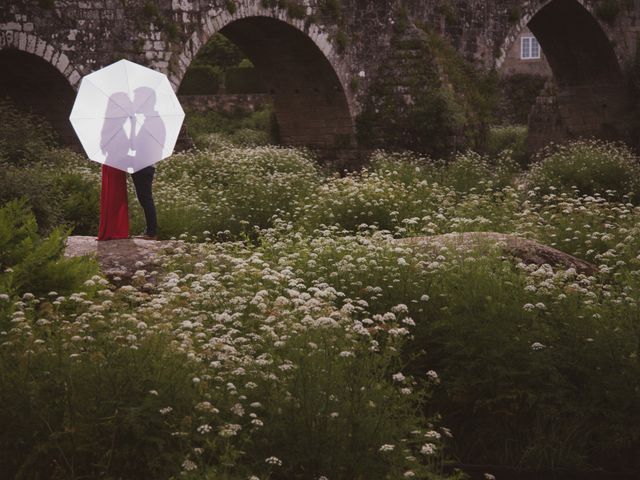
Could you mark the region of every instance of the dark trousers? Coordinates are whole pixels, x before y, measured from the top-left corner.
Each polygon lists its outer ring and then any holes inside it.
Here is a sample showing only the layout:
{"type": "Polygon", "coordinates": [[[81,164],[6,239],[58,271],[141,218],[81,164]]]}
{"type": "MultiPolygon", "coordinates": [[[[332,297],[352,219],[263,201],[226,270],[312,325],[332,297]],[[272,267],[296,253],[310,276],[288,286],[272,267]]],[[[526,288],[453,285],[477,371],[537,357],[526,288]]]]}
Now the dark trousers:
{"type": "Polygon", "coordinates": [[[138,200],[144,211],[146,226],[145,235],[155,236],[157,233],[157,219],[155,206],[152,194],[152,186],[155,170],[155,166],[149,166],[136,172],[131,175],[133,180],[138,200]]]}

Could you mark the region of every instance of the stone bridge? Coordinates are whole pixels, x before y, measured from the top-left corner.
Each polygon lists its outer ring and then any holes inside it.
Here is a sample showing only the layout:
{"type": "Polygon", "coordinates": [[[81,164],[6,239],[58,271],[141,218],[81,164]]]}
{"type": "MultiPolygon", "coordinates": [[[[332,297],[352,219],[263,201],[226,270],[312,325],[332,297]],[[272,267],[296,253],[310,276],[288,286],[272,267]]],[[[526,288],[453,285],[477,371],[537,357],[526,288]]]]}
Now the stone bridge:
{"type": "Polygon", "coordinates": [[[447,103],[449,89],[459,103],[468,94],[456,84],[457,74],[442,63],[448,48],[483,73],[499,68],[510,46],[522,28],[528,26],[537,37],[552,67],[555,81],[538,100],[530,117],[531,146],[535,149],[549,142],[585,136],[630,140],[635,132],[635,87],[640,6],[638,0],[375,0],[3,0],[0,4],[0,94],[49,117],[67,139],[73,138],[67,117],[82,76],[123,57],[166,73],[176,90],[198,49],[218,31],[237,44],[259,69],[273,101],[283,144],[311,147],[327,158],[352,158],[354,150],[386,146],[422,149],[437,140],[449,149],[467,145],[468,138],[484,127],[470,116],[444,132],[428,122],[438,123],[442,108],[423,105],[435,89],[442,94],[437,101],[447,103]]]}

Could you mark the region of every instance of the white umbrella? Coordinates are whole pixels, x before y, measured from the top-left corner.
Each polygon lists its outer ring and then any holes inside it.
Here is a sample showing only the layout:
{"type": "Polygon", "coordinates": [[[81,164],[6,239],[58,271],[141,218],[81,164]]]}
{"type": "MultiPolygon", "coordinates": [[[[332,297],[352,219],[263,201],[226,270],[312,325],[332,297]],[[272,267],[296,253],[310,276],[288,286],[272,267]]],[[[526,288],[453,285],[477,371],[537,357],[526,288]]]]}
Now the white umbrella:
{"type": "Polygon", "coordinates": [[[83,78],[70,116],[70,120],[88,157],[92,160],[132,173],[166,158],[172,154],[185,114],[166,76],[158,72],[126,60],[120,60],[83,78]]]}

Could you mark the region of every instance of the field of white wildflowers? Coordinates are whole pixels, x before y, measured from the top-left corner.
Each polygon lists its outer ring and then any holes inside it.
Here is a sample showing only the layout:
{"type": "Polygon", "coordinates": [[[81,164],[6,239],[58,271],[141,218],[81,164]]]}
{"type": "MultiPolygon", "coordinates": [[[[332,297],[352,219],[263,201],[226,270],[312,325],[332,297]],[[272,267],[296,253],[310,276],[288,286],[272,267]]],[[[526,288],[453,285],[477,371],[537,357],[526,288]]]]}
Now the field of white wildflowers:
{"type": "MultiPolygon", "coordinates": [[[[28,273],[48,267],[54,282],[65,262],[52,255],[26,263],[18,254],[1,256],[0,338],[0,466],[16,478],[90,478],[343,479],[458,478],[444,467],[455,462],[553,469],[633,471],[639,467],[640,433],[640,212],[632,190],[584,191],[579,185],[539,185],[541,166],[524,176],[506,154],[493,160],[468,152],[445,164],[402,154],[375,153],[370,169],[343,176],[322,174],[309,153],[273,147],[240,148],[229,146],[177,155],[159,166],[154,186],[163,236],[179,238],[164,251],[158,271],[138,271],[131,285],[117,286],[98,275],[83,279],[81,287],[29,289],[28,273]],[[599,272],[591,276],[549,265],[533,266],[505,256],[497,247],[480,256],[444,246],[431,250],[395,242],[399,238],[468,231],[498,231],[533,239],[593,263],[599,272]]],[[[616,157],[618,146],[576,146],[599,151],[595,163],[616,157]]],[[[69,167],[85,179],[98,181],[96,169],[77,170],[72,161],[69,167]]],[[[0,227],[0,244],[5,245],[16,235],[0,227]]],[[[141,213],[134,209],[134,224],[141,227],[141,213]]],[[[630,157],[625,179],[636,166],[630,157]]]]}

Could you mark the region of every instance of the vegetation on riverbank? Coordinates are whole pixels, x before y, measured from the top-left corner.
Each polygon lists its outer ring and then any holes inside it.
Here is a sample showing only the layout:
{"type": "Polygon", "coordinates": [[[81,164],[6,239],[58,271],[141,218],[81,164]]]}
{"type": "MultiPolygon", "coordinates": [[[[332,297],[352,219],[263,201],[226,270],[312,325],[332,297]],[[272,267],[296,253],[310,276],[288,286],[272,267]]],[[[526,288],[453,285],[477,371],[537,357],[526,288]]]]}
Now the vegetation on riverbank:
{"type": "MultiPolygon", "coordinates": [[[[342,176],[319,169],[309,152],[269,146],[241,147],[215,139],[207,148],[179,154],[159,165],[154,185],[163,237],[183,239],[165,250],[159,272],[138,271],[130,285],[117,287],[98,274],[93,263],[60,260],[65,225],[93,235],[99,170],[79,156],[44,144],[16,158],[6,140],[0,140],[0,183],[4,185],[0,218],[0,435],[0,468],[16,478],[57,477],[284,479],[443,478],[442,467],[451,461],[550,469],[637,471],[640,419],[639,359],[640,237],[636,157],[620,146],[588,141],[550,150],[526,171],[506,150],[486,157],[469,151],[445,163],[408,153],[376,152],[367,170],[342,176]],[[599,271],[594,276],[556,267],[525,265],[490,245],[482,254],[446,246],[431,249],[398,243],[396,239],[467,231],[498,231],[533,239],[594,263],[599,271]],[[38,234],[29,206],[39,222],[38,234]]],[[[130,196],[134,228],[142,226],[142,215],[130,196]]]]}

